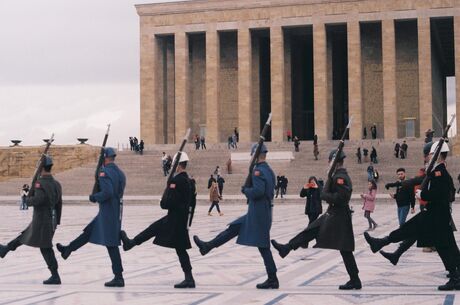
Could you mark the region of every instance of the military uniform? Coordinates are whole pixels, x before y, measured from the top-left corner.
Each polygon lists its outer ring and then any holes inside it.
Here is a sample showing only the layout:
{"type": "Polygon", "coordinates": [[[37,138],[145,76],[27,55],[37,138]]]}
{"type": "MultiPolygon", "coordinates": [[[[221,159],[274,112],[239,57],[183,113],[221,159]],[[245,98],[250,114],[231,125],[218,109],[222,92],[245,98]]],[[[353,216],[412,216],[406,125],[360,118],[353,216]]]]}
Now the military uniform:
{"type": "Polygon", "coordinates": [[[365,237],[371,248],[374,253],[390,243],[395,243],[406,240],[417,240],[417,246],[422,247],[436,247],[438,253],[445,267],[449,272],[451,278],[447,284],[438,287],[439,290],[447,290],[460,289],[460,275],[458,272],[460,265],[459,259],[460,255],[453,233],[452,226],[452,219],[450,211],[450,203],[455,191],[452,178],[449,174],[447,170],[444,162],[437,165],[428,175],[429,181],[420,194],[421,199],[428,202],[426,206],[426,211],[421,212],[413,217],[398,229],[391,232],[390,235],[383,238],[373,238],[366,232],[365,237]]]}
{"type": "Polygon", "coordinates": [[[345,168],[338,168],[332,178],[328,180],[321,194],[321,199],[326,201],[329,205],[327,211],[316,220],[309,224],[307,228],[298,234],[285,245],[280,244],[273,240],[272,243],[279,252],[280,256],[284,258],[292,250],[296,250],[300,247],[309,243],[311,240],[316,239],[316,243],[315,248],[332,249],[339,250],[342,256],[347,271],[350,277],[350,281],[346,284],[339,287],[341,289],[361,289],[361,283],[358,275],[359,271],[352,252],[354,251],[355,246],[351,214],[349,203],[352,192],[352,182],[345,168]]]}
{"type": "MultiPolygon", "coordinates": [[[[44,173],[36,182],[34,186],[34,192],[26,200],[27,205],[34,207],[32,222],[29,225],[20,235],[5,246],[0,245],[0,257],[4,257],[8,252],[16,250],[19,246],[24,245],[39,248],[46,263],[52,274],[51,278],[43,282],[45,284],[60,284],[60,278],[57,271],[58,265],[53,249],[53,245],[52,240],[57,226],[60,222],[62,207],[62,188],[58,181],[54,179],[50,173],[44,173]]],[[[44,165],[52,165],[52,160],[47,156],[44,165]]]]}
{"type": "MultiPolygon", "coordinates": [[[[98,181],[100,187],[100,191],[94,194],[90,195],[90,202],[98,202],[99,211],[96,217],[83,229],[83,233],[74,240],[67,246],[57,244],[57,247],[64,259],[68,258],[72,252],[77,250],[89,242],[95,244],[106,246],[112,263],[112,270],[115,276],[115,282],[107,282],[105,286],[124,286],[124,281],[122,275],[123,269],[119,250],[122,215],[123,194],[126,183],[126,179],[124,174],[115,163],[111,162],[102,167],[99,174],[98,181]]],[[[112,148],[106,148],[105,157],[115,157],[116,155],[112,148]]]]}
{"type": "MultiPolygon", "coordinates": [[[[287,256],[291,250],[296,250],[300,247],[308,244],[311,240],[316,239],[316,243],[315,248],[332,249],[339,250],[341,255],[350,279],[345,285],[339,286],[339,289],[361,289],[361,281],[358,276],[359,270],[352,252],[355,250],[355,239],[353,233],[353,226],[351,220],[351,213],[349,204],[353,188],[352,182],[345,168],[340,167],[335,170],[334,175],[328,180],[321,194],[321,199],[326,201],[329,205],[327,211],[317,219],[309,224],[307,228],[298,234],[285,245],[272,241],[273,246],[277,249],[281,257],[287,256]]],[[[329,163],[336,156],[337,151],[333,150],[329,155],[329,163]]],[[[345,158],[345,155],[342,151],[338,157],[340,161],[345,158]]]]}
{"type": "MultiPolygon", "coordinates": [[[[272,223],[272,218],[273,202],[276,177],[272,170],[266,162],[259,162],[254,168],[252,174],[252,187],[243,187],[242,191],[248,199],[248,212],[244,215],[229,224],[228,228],[219,234],[212,240],[208,242],[204,242],[194,235],[194,240],[200,249],[201,254],[205,255],[211,250],[220,246],[237,236],[237,243],[243,245],[257,247],[263,259],[268,277],[267,281],[257,285],[257,288],[263,289],[272,288],[278,289],[279,285],[276,275],[277,270],[270,248],[270,231],[272,223]]],[[[262,146],[261,153],[267,152],[265,145],[262,146]]]]}
{"type": "MultiPolygon", "coordinates": [[[[175,285],[175,288],[194,288],[195,285],[191,271],[192,269],[189,256],[186,250],[191,248],[188,229],[188,221],[190,208],[196,204],[196,194],[195,183],[191,181],[186,172],[182,171],[174,176],[168,184],[160,203],[161,208],[168,211],[167,215],[156,221],[132,239],[128,238],[126,232],[122,231],[121,237],[123,242],[123,247],[126,252],[135,246],[141,244],[154,237],[154,244],[165,247],[175,249],[179,259],[181,266],[186,278],[185,282],[175,285]]],[[[186,154],[182,151],[181,158],[186,154]]]]}

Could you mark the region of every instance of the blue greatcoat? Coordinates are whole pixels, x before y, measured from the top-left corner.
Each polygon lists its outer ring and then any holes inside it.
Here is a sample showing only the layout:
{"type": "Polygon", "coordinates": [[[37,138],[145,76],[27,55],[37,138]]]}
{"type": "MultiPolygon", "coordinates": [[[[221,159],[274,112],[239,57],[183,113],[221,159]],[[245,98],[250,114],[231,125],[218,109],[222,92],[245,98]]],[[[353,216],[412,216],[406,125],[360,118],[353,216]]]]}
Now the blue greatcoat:
{"type": "Polygon", "coordinates": [[[252,187],[248,188],[244,188],[243,192],[248,199],[248,210],[247,214],[233,221],[230,225],[241,224],[237,243],[242,245],[266,248],[270,247],[270,231],[272,223],[272,203],[274,196],[274,192],[276,181],[276,176],[272,170],[266,162],[262,162],[255,165],[252,175],[252,187]]]}
{"type": "Polygon", "coordinates": [[[117,165],[113,163],[110,163],[102,168],[98,179],[100,187],[100,192],[93,194],[99,206],[99,211],[97,215],[85,229],[92,227],[89,242],[96,244],[107,246],[120,246],[120,240],[119,236],[121,229],[121,215],[122,217],[121,203],[126,183],[126,179],[124,173],[119,169],[117,165]]]}

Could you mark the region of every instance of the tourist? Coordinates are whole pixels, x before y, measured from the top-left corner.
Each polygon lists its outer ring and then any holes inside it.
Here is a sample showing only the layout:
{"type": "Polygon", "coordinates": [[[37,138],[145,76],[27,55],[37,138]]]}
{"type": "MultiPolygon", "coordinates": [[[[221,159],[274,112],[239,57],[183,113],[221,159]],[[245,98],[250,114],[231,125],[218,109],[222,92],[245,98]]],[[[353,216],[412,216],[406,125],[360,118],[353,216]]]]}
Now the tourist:
{"type": "Polygon", "coordinates": [[[212,216],[211,212],[215,206],[220,216],[224,215],[223,214],[220,209],[219,204],[219,202],[222,198],[220,193],[219,192],[218,184],[216,182],[212,182],[209,192],[209,196],[211,204],[211,205],[208,211],[208,216],[212,216]]]}
{"type": "Polygon", "coordinates": [[[29,193],[29,186],[28,184],[24,184],[22,188],[20,193],[21,197],[21,201],[20,210],[27,210],[28,208],[27,203],[26,205],[26,200],[29,193]]]}
{"type": "Polygon", "coordinates": [[[370,231],[375,229],[378,226],[376,222],[371,218],[370,214],[374,212],[375,206],[375,202],[377,189],[377,185],[375,181],[373,180],[372,180],[368,182],[368,192],[364,193],[363,193],[359,196],[364,200],[362,209],[364,210],[364,217],[368,220],[369,226],[367,230],[365,231],[370,231]]]}

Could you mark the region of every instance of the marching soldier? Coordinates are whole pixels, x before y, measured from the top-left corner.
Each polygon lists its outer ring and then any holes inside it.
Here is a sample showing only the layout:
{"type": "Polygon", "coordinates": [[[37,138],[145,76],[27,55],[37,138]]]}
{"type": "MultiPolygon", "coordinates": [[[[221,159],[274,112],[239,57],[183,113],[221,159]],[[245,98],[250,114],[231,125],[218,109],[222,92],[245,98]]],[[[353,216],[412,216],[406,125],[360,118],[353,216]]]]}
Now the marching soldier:
{"type": "Polygon", "coordinates": [[[191,247],[188,231],[189,215],[189,208],[194,207],[196,194],[195,185],[189,178],[186,172],[187,163],[189,160],[188,156],[185,152],[181,152],[179,161],[175,175],[169,183],[161,201],[161,208],[168,210],[168,214],[162,218],[154,222],[147,228],[132,239],[129,239],[125,231],[121,231],[121,238],[123,242],[123,250],[128,251],[134,247],[141,244],[154,237],[154,244],[161,246],[175,249],[185,276],[185,280],[175,285],[174,288],[195,288],[195,282],[192,273],[192,268],[189,256],[187,252],[191,247]]]}
{"type": "MultiPolygon", "coordinates": [[[[425,188],[421,190],[417,190],[416,197],[428,202],[426,206],[426,211],[420,212],[399,228],[383,238],[374,238],[365,232],[365,238],[374,253],[391,243],[396,243],[405,240],[416,239],[419,247],[435,246],[440,257],[445,267],[449,272],[449,281],[444,285],[439,286],[437,290],[460,290],[459,257],[459,251],[454,236],[451,224],[450,204],[455,191],[452,178],[446,168],[445,161],[450,148],[444,142],[439,157],[433,170],[427,174],[429,178],[429,182],[425,188]]],[[[435,152],[438,142],[435,142],[432,146],[430,152],[430,157],[435,152]]]]}
{"type": "MultiPolygon", "coordinates": [[[[321,194],[321,199],[326,201],[329,205],[327,212],[313,222],[304,230],[292,239],[286,244],[281,244],[272,239],[273,246],[278,250],[280,256],[283,258],[287,256],[291,250],[296,250],[316,238],[316,243],[315,247],[319,248],[339,250],[341,254],[350,279],[346,284],[338,286],[342,290],[361,289],[362,285],[358,275],[359,271],[353,253],[355,244],[349,203],[352,192],[352,182],[346,170],[343,166],[345,155],[342,151],[337,160],[337,168],[332,178],[326,183],[321,194]]],[[[332,150],[329,156],[329,163],[334,157],[337,150],[332,150]]]]}
{"type": "MultiPolygon", "coordinates": [[[[397,265],[399,259],[402,255],[404,253],[417,241],[416,238],[411,238],[403,241],[399,244],[397,249],[393,252],[387,252],[383,250],[380,250],[379,253],[388,260],[394,265],[397,265]]],[[[419,188],[425,176],[424,172],[423,175],[420,175],[408,180],[406,180],[401,183],[401,187],[408,188],[412,191],[414,191],[416,187],[419,188]]],[[[425,164],[429,162],[430,151],[433,144],[433,141],[425,144],[423,148],[424,160],[425,164]]],[[[422,213],[425,208],[423,206],[422,213]]]]}
{"type": "Polygon", "coordinates": [[[20,235],[6,245],[0,245],[0,257],[3,259],[8,252],[16,250],[19,246],[24,245],[39,248],[46,263],[51,273],[51,277],[42,283],[46,285],[51,284],[60,285],[61,281],[58,271],[58,264],[53,249],[52,241],[56,227],[60,222],[62,207],[62,188],[58,181],[53,178],[51,171],[54,162],[50,156],[45,156],[43,168],[41,175],[37,180],[35,184],[33,194],[29,194],[29,196],[26,200],[26,205],[34,207],[32,222],[29,225],[20,235]]]}
{"type": "MultiPolygon", "coordinates": [[[[252,187],[242,187],[242,192],[249,200],[247,214],[230,223],[228,228],[219,234],[212,241],[204,242],[194,235],[194,240],[199,248],[202,255],[205,255],[213,249],[219,247],[238,235],[237,243],[243,245],[257,247],[263,259],[268,277],[266,281],[256,285],[258,289],[279,289],[279,282],[276,274],[277,270],[270,248],[270,232],[272,221],[272,202],[274,197],[275,179],[275,175],[270,167],[265,160],[268,151],[265,145],[262,145],[257,163],[252,173],[252,187]]],[[[253,145],[251,156],[255,152],[257,145],[253,145]]]]}
{"type": "Polygon", "coordinates": [[[114,162],[116,155],[114,148],[107,147],[104,152],[104,164],[100,171],[98,179],[100,191],[89,196],[90,202],[99,202],[99,211],[96,217],[83,229],[83,233],[74,240],[69,245],[65,246],[58,243],[57,248],[63,258],[67,259],[73,251],[76,251],[88,242],[95,244],[106,246],[112,263],[112,270],[114,274],[114,278],[110,281],[105,283],[105,287],[124,287],[124,280],[122,275],[123,269],[119,250],[122,213],[123,194],[126,183],[126,179],[124,174],[114,162]]]}

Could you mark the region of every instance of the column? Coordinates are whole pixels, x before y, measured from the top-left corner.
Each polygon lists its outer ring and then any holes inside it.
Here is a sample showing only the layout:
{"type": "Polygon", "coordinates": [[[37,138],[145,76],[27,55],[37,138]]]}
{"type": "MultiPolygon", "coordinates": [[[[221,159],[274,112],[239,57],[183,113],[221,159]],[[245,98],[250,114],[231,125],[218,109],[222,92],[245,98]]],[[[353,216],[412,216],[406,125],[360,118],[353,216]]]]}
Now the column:
{"type": "Polygon", "coordinates": [[[349,133],[349,138],[352,140],[358,140],[362,138],[363,123],[362,122],[362,113],[361,80],[361,56],[360,33],[359,21],[352,21],[347,23],[347,34],[348,66],[348,91],[349,117],[353,116],[353,121],[349,133]]]}
{"type": "Polygon", "coordinates": [[[174,68],[175,78],[175,136],[174,143],[178,143],[182,141],[187,129],[191,127],[189,123],[190,116],[187,105],[188,99],[188,66],[189,62],[188,55],[188,43],[187,34],[184,32],[177,32],[175,35],[175,64],[174,68]]]}
{"type": "Polygon", "coordinates": [[[213,143],[221,142],[219,128],[219,98],[218,94],[219,74],[220,59],[219,40],[218,32],[214,28],[208,30],[206,33],[206,137],[208,142],[213,143]]]}
{"type": "Polygon", "coordinates": [[[253,140],[252,137],[252,118],[254,115],[251,95],[252,89],[251,68],[252,64],[251,43],[251,34],[249,28],[246,26],[238,29],[238,104],[238,125],[240,141],[245,142],[249,142],[253,140]]]}
{"type": "Polygon", "coordinates": [[[324,139],[322,140],[330,139],[331,135],[332,119],[332,105],[329,105],[327,97],[327,51],[326,28],[324,23],[319,23],[317,24],[313,24],[313,39],[314,85],[314,110],[315,130],[315,134],[317,134],[319,139],[324,139]]]}
{"type": "MultiPolygon", "coordinates": [[[[285,75],[284,70],[284,40],[282,26],[274,26],[270,28],[270,45],[271,51],[270,56],[271,66],[271,101],[272,123],[272,141],[283,141],[287,128],[292,129],[286,125],[286,108],[284,96],[285,84],[284,79],[285,75]]],[[[267,118],[261,118],[263,122],[267,118]]]]}
{"type": "MultiPolygon", "coordinates": [[[[460,135],[460,16],[454,16],[454,39],[455,61],[455,67],[456,89],[456,120],[455,118],[456,124],[456,133],[457,139],[460,135]]],[[[450,119],[448,116],[448,120],[450,119]]]]}
{"type": "Polygon", "coordinates": [[[395,40],[395,29],[394,20],[382,20],[382,48],[383,82],[383,100],[384,122],[384,138],[388,140],[396,139],[398,136],[397,110],[396,97],[396,72],[395,68],[396,66],[395,47],[396,49],[395,40]]]}
{"type": "Polygon", "coordinates": [[[432,128],[432,79],[431,56],[430,26],[430,21],[429,17],[420,17],[417,22],[418,34],[418,62],[419,84],[419,113],[420,131],[419,136],[423,136],[425,131],[430,128],[432,128]]]}
{"type": "Polygon", "coordinates": [[[141,35],[140,50],[140,135],[146,145],[161,143],[162,139],[159,135],[162,131],[157,119],[156,119],[160,114],[160,106],[161,102],[156,93],[156,88],[157,84],[156,79],[156,65],[158,61],[157,54],[158,51],[155,37],[148,35],[141,35]]]}

